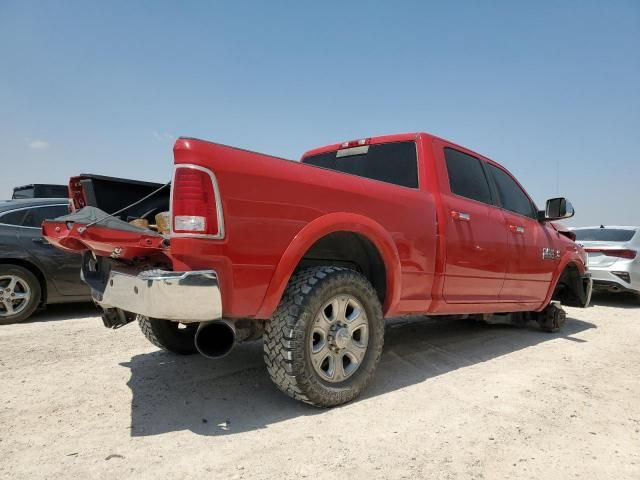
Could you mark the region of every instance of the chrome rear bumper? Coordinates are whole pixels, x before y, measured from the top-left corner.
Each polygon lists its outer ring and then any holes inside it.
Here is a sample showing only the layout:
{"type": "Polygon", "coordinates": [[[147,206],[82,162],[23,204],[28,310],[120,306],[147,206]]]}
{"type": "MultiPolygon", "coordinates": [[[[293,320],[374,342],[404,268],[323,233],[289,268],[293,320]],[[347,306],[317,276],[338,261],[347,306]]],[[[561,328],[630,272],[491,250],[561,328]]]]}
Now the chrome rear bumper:
{"type": "MultiPolygon", "coordinates": [[[[92,283],[92,297],[103,308],[115,308],[149,317],[177,321],[184,323],[216,320],[222,318],[222,304],[217,273],[212,270],[178,272],[159,270],[142,271],[135,274],[111,269],[106,280],[98,290],[92,283]]],[[[83,275],[87,275],[83,268],[83,275]]]]}

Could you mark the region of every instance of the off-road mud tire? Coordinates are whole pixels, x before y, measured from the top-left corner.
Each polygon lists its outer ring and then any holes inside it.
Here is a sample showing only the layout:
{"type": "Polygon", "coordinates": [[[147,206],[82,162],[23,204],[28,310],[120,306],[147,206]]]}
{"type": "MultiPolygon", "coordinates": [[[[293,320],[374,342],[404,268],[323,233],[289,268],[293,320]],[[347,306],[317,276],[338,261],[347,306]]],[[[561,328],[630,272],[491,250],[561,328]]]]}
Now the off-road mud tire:
{"type": "Polygon", "coordinates": [[[359,396],[372,379],[382,352],[384,337],[384,321],[381,305],[375,289],[363,275],[353,270],[341,267],[322,266],[304,269],[294,274],[272,319],[266,323],[264,337],[264,358],[270,377],[279,389],[294,399],[319,407],[332,407],[346,403],[359,396]],[[312,366],[310,356],[310,337],[315,317],[330,298],[342,294],[353,296],[362,306],[367,316],[369,336],[367,350],[360,366],[350,377],[340,383],[330,383],[321,378],[312,366]]]}

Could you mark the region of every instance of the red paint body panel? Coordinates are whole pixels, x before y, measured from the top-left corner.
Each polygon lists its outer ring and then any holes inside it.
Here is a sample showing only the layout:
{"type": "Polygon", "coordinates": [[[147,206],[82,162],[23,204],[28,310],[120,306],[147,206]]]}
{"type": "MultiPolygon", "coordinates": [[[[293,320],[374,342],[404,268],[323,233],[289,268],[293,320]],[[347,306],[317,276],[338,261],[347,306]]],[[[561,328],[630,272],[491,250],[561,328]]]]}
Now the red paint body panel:
{"type": "Polygon", "coordinates": [[[91,249],[97,256],[114,256],[114,248],[119,248],[117,256],[122,258],[147,257],[163,256],[168,261],[163,243],[164,238],[157,235],[146,235],[128,231],[106,228],[96,225],[83,232],[83,224],[73,224],[69,225],[65,222],[45,221],[42,228],[43,234],[51,244],[63,250],[74,253],[80,253],[91,249]]]}
{"type": "Polygon", "coordinates": [[[325,235],[340,231],[354,232],[367,238],[378,250],[386,271],[386,296],[383,307],[386,316],[415,313],[436,314],[507,312],[542,309],[547,305],[563,267],[574,262],[582,273],[585,269],[579,248],[550,225],[454,195],[450,192],[443,148],[449,146],[491,162],[478,154],[423,132],[370,138],[370,144],[400,141],[415,141],[418,155],[419,189],[407,188],[304,164],[305,156],[337,150],[340,143],[308,151],[300,163],[196,139],[180,138],[174,146],[175,163],[196,165],[210,170],[217,180],[225,228],[224,239],[172,236],[170,249],[162,249],[160,245],[146,245],[148,239],[118,238],[98,227],[90,229],[90,239],[81,239],[76,228],[54,231],[59,224],[45,221],[44,234],[57,246],[73,250],[91,249],[99,255],[108,255],[115,245],[125,244],[129,255],[146,246],[171,259],[174,270],[215,269],[219,275],[224,317],[268,318],[272,315],[296,266],[311,246],[325,235]],[[543,246],[562,251],[561,257],[552,261],[542,259],[543,246]],[[459,221],[452,212],[469,212],[472,222],[459,221]],[[524,225],[526,234],[516,234],[509,230],[512,224],[524,225]]]}
{"type": "Polygon", "coordinates": [[[507,234],[508,239],[507,268],[504,282],[500,295],[501,299],[508,301],[536,302],[545,297],[549,285],[559,260],[546,260],[542,258],[542,248],[557,245],[557,232],[552,228],[530,218],[511,212],[503,211],[504,230],[507,234]]]}
{"type": "Polygon", "coordinates": [[[215,175],[219,185],[227,236],[221,241],[186,238],[171,238],[171,253],[175,269],[215,268],[220,271],[224,314],[232,317],[251,316],[270,318],[294,269],[308,248],[325,235],[338,231],[349,231],[362,234],[376,246],[385,263],[387,275],[387,297],[383,308],[387,315],[424,311],[428,308],[435,269],[436,228],[434,196],[426,189],[411,189],[216,144],[188,139],[179,139],[174,148],[176,164],[194,164],[210,169],[215,175]]]}
{"type": "Polygon", "coordinates": [[[446,303],[496,303],[504,280],[507,262],[504,252],[507,236],[503,228],[503,219],[501,210],[492,206],[451,193],[444,155],[444,148],[451,147],[474,156],[477,154],[440,139],[434,139],[432,146],[433,160],[439,171],[439,182],[438,187],[441,193],[444,247],[445,254],[443,296],[446,303]],[[460,217],[460,213],[469,217],[460,217]]]}

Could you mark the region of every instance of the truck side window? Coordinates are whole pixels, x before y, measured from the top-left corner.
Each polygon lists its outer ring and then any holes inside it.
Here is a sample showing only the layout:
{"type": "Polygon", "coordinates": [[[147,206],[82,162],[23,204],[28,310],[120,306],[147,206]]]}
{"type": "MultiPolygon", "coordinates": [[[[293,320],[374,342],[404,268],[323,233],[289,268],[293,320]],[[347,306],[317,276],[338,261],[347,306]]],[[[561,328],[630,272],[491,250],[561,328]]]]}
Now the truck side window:
{"type": "Polygon", "coordinates": [[[495,166],[490,164],[489,168],[497,189],[501,205],[505,209],[532,218],[536,218],[535,210],[530,200],[519,185],[515,182],[511,176],[501,169],[495,166]]]}
{"type": "Polygon", "coordinates": [[[488,182],[479,159],[474,157],[450,148],[445,148],[444,151],[448,173],[451,192],[457,195],[482,202],[488,204],[492,204],[491,194],[488,182]]]}

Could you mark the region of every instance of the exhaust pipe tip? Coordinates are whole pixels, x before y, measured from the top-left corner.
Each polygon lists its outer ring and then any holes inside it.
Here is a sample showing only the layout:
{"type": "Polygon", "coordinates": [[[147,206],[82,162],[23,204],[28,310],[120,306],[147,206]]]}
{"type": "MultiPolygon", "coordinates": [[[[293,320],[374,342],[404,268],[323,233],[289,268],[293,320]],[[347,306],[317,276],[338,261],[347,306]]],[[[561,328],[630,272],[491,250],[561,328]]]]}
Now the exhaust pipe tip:
{"type": "Polygon", "coordinates": [[[199,325],[195,337],[195,346],[199,353],[208,358],[217,359],[226,356],[234,348],[236,341],[236,330],[234,324],[227,320],[221,320],[217,321],[205,322],[199,325]]]}

